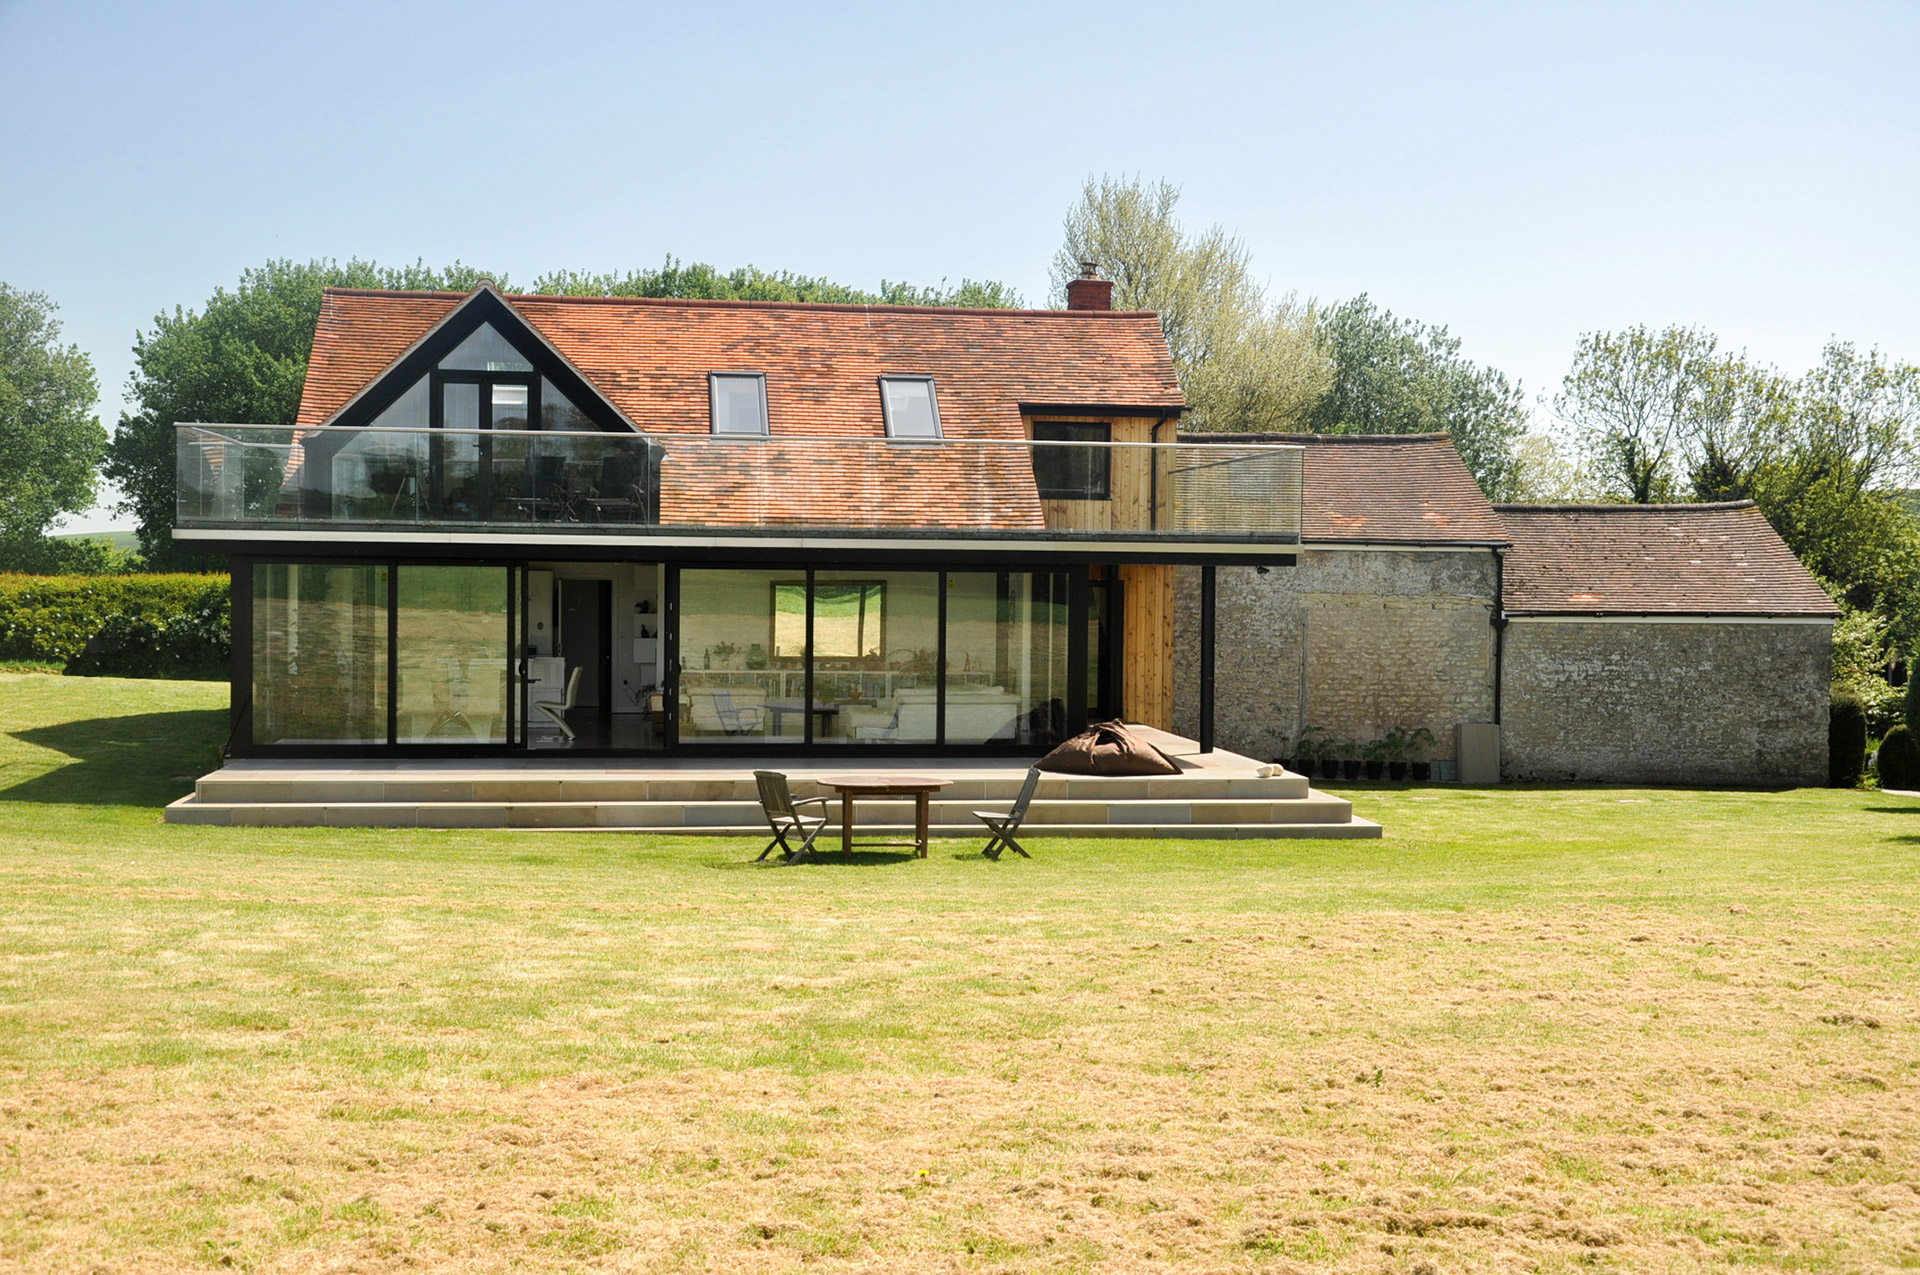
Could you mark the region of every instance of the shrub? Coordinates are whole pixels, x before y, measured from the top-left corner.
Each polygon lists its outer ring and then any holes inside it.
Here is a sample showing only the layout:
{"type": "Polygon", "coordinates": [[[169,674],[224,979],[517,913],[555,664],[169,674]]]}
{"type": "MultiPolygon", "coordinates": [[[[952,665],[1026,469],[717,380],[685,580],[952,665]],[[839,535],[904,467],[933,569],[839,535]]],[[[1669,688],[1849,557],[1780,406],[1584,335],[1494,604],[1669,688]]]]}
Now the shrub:
{"type": "Polygon", "coordinates": [[[1916,664],[1916,660],[1920,658],[1920,649],[1908,660],[1908,672],[1904,692],[1904,721],[1910,731],[1920,735],[1920,664],[1916,664]]]}
{"type": "Polygon", "coordinates": [[[1830,786],[1848,788],[1858,786],[1864,768],[1865,748],[1867,736],[1865,712],[1858,693],[1836,687],[1830,703],[1829,736],[1830,786]]]}
{"type": "Polygon", "coordinates": [[[1881,787],[1905,790],[1920,788],[1920,743],[1906,725],[1893,727],[1882,741],[1878,754],[1878,773],[1881,787]]]}
{"type": "Polygon", "coordinates": [[[60,662],[67,673],[77,675],[221,679],[226,677],[231,644],[228,577],[204,575],[54,576],[0,575],[0,660],[60,662]]]}

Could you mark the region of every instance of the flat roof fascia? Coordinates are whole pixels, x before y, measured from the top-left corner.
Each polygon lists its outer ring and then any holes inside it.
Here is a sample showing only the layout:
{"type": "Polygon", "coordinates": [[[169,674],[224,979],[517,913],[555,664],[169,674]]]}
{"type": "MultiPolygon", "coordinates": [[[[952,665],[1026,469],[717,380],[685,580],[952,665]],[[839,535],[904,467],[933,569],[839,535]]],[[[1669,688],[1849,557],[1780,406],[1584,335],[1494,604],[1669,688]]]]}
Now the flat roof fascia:
{"type": "Polygon", "coordinates": [[[606,559],[736,559],[745,554],[841,561],[850,558],[974,561],[1005,558],[1027,561],[1292,565],[1301,546],[1290,540],[1222,540],[1170,536],[1134,538],[1104,536],[1064,537],[1056,533],[1025,538],[999,533],[929,535],[796,532],[786,535],[689,533],[636,535],[572,534],[527,537],[498,532],[418,531],[279,530],[190,528],[173,530],[173,539],[184,548],[257,556],[283,552],[306,555],[331,553],[358,556],[429,553],[434,556],[549,557],[573,555],[606,559]]]}

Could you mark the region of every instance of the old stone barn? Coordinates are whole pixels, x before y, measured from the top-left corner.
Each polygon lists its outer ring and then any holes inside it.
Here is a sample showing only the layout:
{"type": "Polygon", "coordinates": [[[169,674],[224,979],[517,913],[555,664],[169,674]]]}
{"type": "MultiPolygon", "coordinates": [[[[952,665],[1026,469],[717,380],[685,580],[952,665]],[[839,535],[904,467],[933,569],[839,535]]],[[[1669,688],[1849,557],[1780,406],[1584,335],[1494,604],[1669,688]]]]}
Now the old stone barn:
{"type": "MultiPolygon", "coordinates": [[[[1834,604],[1750,502],[1680,505],[1494,506],[1485,499],[1446,435],[1258,437],[1306,447],[1302,544],[1296,567],[1220,567],[1216,587],[1215,736],[1221,746],[1259,757],[1289,757],[1307,732],[1359,747],[1394,730],[1427,729],[1441,777],[1492,778],[1531,780],[1752,785],[1824,784],[1834,604]]],[[[1198,725],[1201,580],[1189,568],[1176,583],[1174,730],[1193,735],[1198,725]]],[[[1253,437],[1192,435],[1182,441],[1254,441],[1253,437]]]]}

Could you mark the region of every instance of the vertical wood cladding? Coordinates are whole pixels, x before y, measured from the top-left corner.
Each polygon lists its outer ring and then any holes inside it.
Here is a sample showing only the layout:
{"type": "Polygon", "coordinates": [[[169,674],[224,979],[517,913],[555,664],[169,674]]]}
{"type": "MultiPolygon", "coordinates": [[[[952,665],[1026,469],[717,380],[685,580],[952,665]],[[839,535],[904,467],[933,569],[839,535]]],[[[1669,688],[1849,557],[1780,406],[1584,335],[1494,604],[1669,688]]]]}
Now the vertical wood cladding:
{"type": "Polygon", "coordinates": [[[1129,564],[1118,568],[1124,595],[1124,659],[1122,681],[1126,720],[1169,731],[1173,724],[1174,567],[1165,564],[1153,565],[1129,564]]]}

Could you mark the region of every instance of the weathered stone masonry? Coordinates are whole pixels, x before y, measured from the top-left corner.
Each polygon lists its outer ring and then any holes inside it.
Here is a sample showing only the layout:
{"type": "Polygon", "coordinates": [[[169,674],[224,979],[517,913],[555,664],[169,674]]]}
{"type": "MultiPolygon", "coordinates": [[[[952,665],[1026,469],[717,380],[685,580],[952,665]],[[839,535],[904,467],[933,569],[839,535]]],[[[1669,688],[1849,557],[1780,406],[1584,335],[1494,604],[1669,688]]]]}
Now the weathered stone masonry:
{"type": "Polygon", "coordinates": [[[1826,707],[1829,695],[1832,625],[1827,623],[1590,621],[1514,619],[1506,629],[1502,753],[1503,777],[1526,780],[1753,785],[1824,785],[1827,775],[1826,707]]]}
{"type": "MultiPolygon", "coordinates": [[[[1493,720],[1495,557],[1488,549],[1306,548],[1294,568],[1219,568],[1217,575],[1217,642],[1215,736],[1218,746],[1261,758],[1285,755],[1306,725],[1365,743],[1395,727],[1425,727],[1435,734],[1435,759],[1452,758],[1456,723],[1493,720]]],[[[1174,731],[1191,736],[1198,731],[1199,570],[1185,567],[1176,574],[1174,731]]]]}

